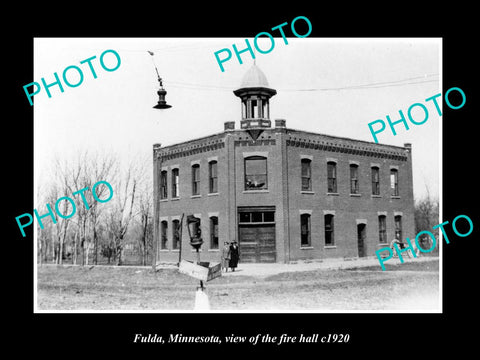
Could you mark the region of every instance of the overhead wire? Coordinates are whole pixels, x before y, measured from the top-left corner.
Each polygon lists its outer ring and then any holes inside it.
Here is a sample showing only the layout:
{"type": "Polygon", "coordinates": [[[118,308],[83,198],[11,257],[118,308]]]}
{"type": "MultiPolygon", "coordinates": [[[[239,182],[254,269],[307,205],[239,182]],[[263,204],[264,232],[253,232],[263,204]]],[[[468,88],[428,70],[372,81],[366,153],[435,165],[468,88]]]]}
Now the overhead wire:
{"type": "MultiPolygon", "coordinates": [[[[431,80],[426,78],[436,77],[440,74],[434,73],[432,74],[426,74],[422,76],[418,76],[401,79],[353,85],[335,87],[313,88],[278,88],[277,90],[284,92],[315,92],[330,91],[353,90],[359,90],[402,86],[415,85],[427,83],[437,82],[440,80],[438,79],[431,80]]],[[[163,80],[164,83],[170,87],[197,90],[220,91],[231,91],[239,86],[235,86],[237,85],[227,86],[203,84],[168,80],[163,80]]],[[[174,45],[161,48],[157,48],[147,51],[152,56],[152,60],[155,66],[154,53],[169,50],[167,51],[198,49],[207,47],[203,45],[199,46],[174,45]]],[[[135,50],[121,49],[118,51],[137,52],[145,52],[145,50],[135,50]]]]}
{"type": "MultiPolygon", "coordinates": [[[[367,89],[413,85],[427,83],[438,82],[440,79],[426,79],[439,75],[437,74],[428,74],[423,76],[419,76],[396,80],[361,84],[336,87],[314,88],[278,88],[279,91],[302,92],[329,91],[367,89]]],[[[202,84],[174,81],[168,81],[169,86],[174,87],[198,90],[221,90],[230,91],[239,86],[223,86],[202,84]]]]}

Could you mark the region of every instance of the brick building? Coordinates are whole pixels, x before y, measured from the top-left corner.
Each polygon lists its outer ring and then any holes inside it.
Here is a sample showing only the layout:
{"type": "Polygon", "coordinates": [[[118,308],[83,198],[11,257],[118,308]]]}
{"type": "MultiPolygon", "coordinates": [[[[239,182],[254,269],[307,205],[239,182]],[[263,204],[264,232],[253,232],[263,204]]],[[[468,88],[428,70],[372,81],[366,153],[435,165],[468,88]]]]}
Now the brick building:
{"type": "Polygon", "coordinates": [[[395,236],[404,241],[405,237],[414,235],[414,207],[412,175],[411,146],[399,147],[296,130],[287,128],[285,119],[276,119],[273,125],[269,117],[269,100],[277,91],[269,87],[266,77],[254,64],[244,76],[241,87],[233,92],[241,101],[242,117],[239,130],[233,121],[224,123],[224,132],[165,147],[154,144],[154,244],[157,262],[178,261],[180,248],[182,259],[191,260],[195,258],[184,220],[182,230],[178,232],[182,216],[193,215],[201,219],[200,224],[203,241],[201,256],[202,261],[219,261],[223,241],[238,240],[240,248],[240,262],[287,262],[302,259],[318,259],[334,257],[360,257],[374,255],[377,249],[388,245],[395,236]]]}

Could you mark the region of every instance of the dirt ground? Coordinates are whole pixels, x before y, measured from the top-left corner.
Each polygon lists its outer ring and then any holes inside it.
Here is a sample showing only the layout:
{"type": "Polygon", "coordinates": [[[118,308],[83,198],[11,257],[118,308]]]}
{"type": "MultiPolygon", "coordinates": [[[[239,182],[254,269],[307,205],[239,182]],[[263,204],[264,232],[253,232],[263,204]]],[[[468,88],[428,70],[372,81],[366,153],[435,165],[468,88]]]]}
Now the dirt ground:
{"type": "MultiPolygon", "coordinates": [[[[321,312],[365,312],[369,311],[440,312],[439,289],[439,267],[438,258],[418,258],[401,264],[392,260],[386,263],[386,271],[382,271],[376,259],[369,259],[353,261],[300,262],[296,264],[241,264],[235,273],[229,272],[205,284],[212,311],[231,312],[281,312],[298,311],[321,312]]],[[[100,266],[92,267],[42,265],[37,268],[37,311],[74,311],[79,312],[102,311],[120,312],[139,311],[152,312],[173,311],[193,311],[198,280],[179,273],[177,268],[171,265],[164,265],[155,271],[146,267],[112,267],[100,266]]]]}

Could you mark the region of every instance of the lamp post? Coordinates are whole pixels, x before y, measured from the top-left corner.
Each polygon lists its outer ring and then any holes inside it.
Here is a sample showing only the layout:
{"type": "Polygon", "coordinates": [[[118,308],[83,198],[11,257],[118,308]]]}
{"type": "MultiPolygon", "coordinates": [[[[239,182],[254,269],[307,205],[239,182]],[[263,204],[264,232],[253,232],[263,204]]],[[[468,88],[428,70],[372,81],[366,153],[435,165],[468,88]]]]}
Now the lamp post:
{"type": "MultiPolygon", "coordinates": [[[[200,265],[200,254],[199,250],[203,242],[201,235],[200,222],[200,218],[198,218],[193,215],[188,215],[186,220],[188,233],[190,238],[190,244],[196,251],[197,256],[196,257],[196,263],[200,265]]],[[[204,281],[200,280],[200,286],[203,291],[203,282],[204,281]]]]}
{"type": "Polygon", "coordinates": [[[160,87],[160,88],[157,92],[157,93],[159,97],[158,103],[152,108],[159,109],[167,109],[173,107],[170,105],[166,103],[165,97],[167,93],[167,91],[163,88],[163,84],[162,79],[159,74],[156,66],[154,62],[153,61],[153,57],[154,53],[150,51],[146,51],[152,56],[152,61],[154,65],[157,75],[160,87]]]}

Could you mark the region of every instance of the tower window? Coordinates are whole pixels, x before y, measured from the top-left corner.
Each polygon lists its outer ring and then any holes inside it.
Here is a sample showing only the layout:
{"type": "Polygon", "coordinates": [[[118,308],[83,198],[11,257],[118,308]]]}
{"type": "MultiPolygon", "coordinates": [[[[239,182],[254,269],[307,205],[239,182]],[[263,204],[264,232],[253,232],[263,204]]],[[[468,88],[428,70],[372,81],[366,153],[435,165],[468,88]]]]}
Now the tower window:
{"type": "Polygon", "coordinates": [[[251,117],[254,118],[258,118],[258,105],[257,100],[251,100],[251,117]]]}

